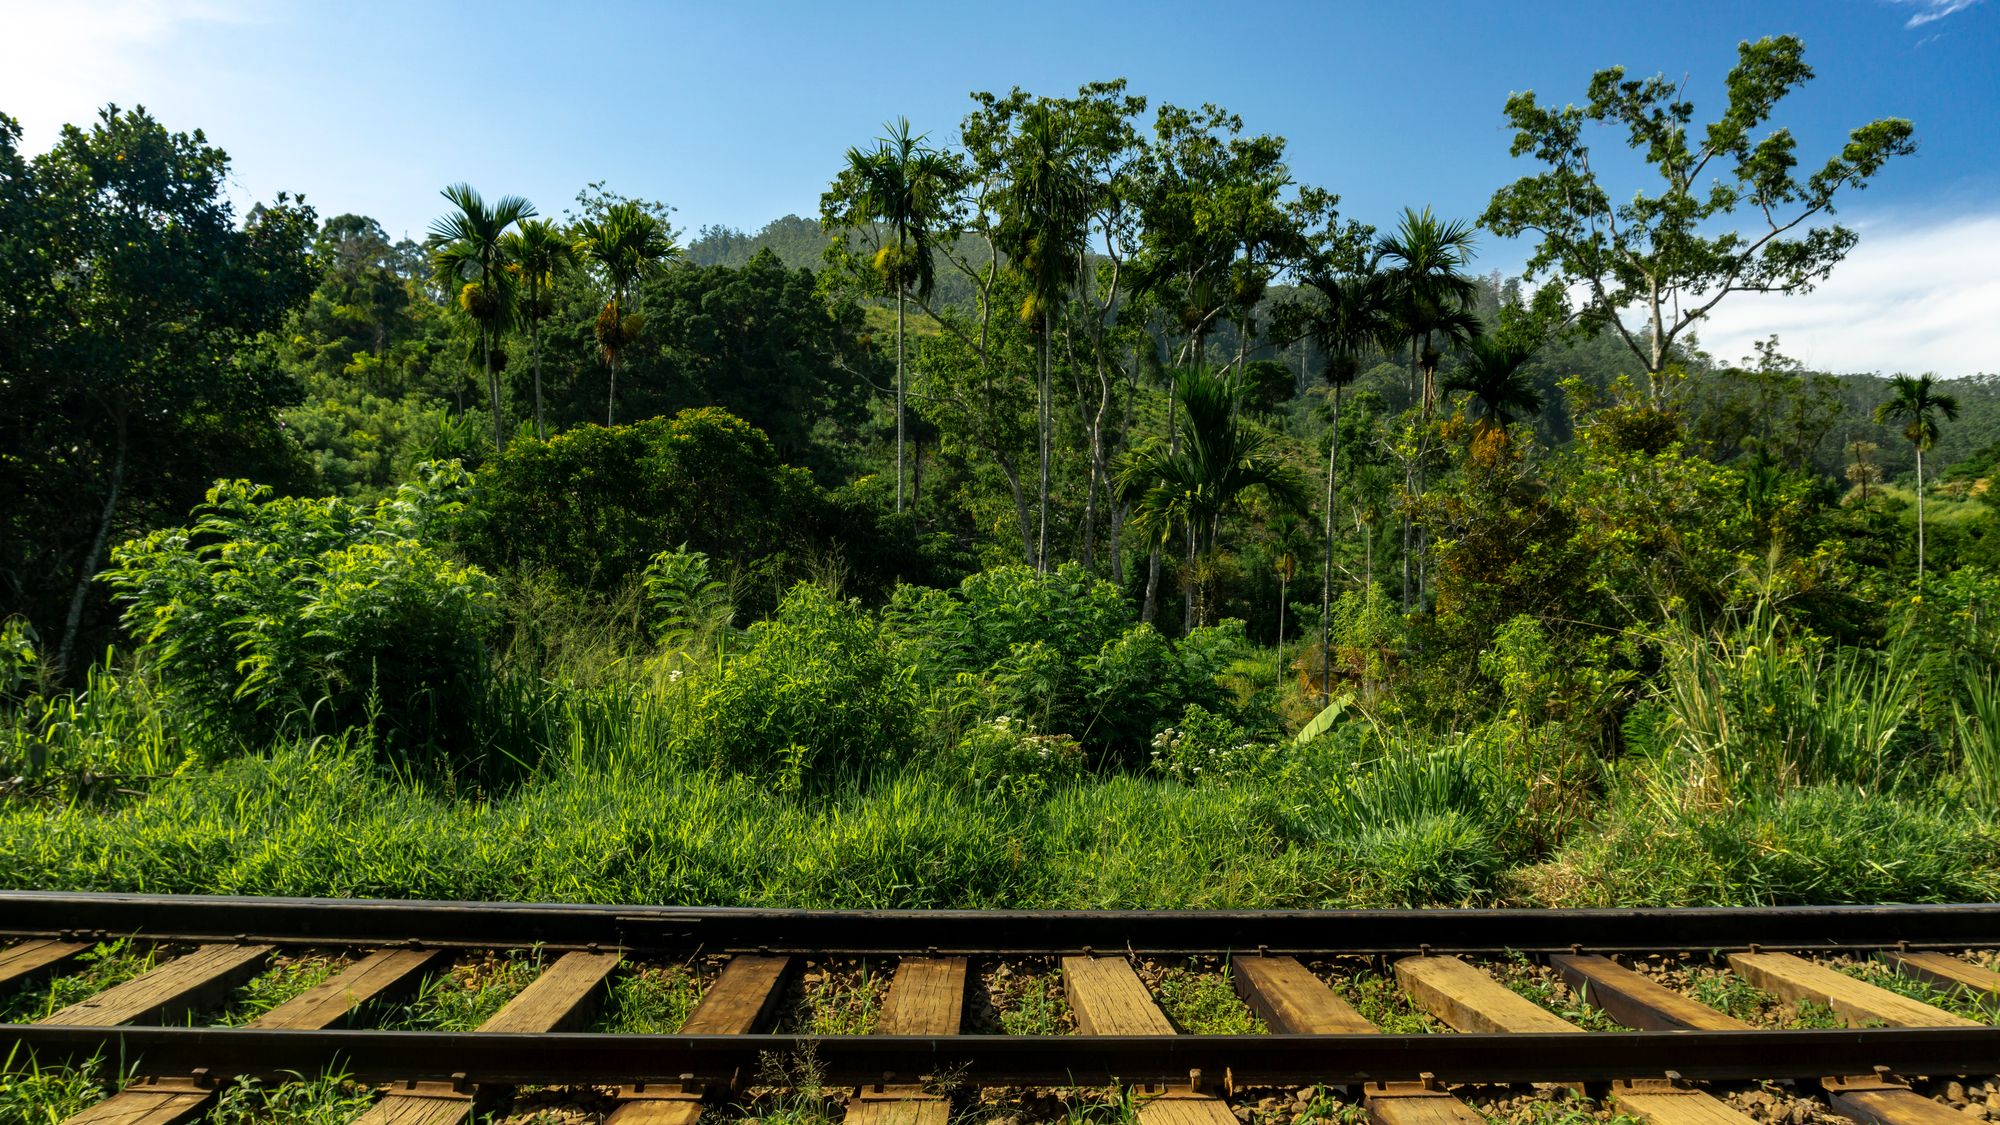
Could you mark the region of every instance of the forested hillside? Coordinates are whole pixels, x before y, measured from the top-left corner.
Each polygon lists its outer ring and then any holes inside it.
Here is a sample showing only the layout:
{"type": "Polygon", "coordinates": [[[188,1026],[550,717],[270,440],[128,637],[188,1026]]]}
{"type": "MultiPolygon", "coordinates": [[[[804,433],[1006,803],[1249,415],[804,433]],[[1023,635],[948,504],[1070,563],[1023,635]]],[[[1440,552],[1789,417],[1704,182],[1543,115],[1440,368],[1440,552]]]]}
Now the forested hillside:
{"type": "Polygon", "coordinates": [[[1564,110],[1521,94],[1495,107],[1525,171],[1476,216],[1432,212],[1350,216],[1333,186],[1297,182],[1284,140],[1220,108],[1160,105],[1115,80],[1067,94],[977,93],[958,131],[831,143],[820,212],[745,231],[671,226],[667,204],[590,183],[567,202],[445,187],[422,243],[288,196],[235,214],[225,153],[191,126],[113,107],[32,158],[0,117],[0,799],[0,883],[103,889],[805,905],[1237,906],[1807,902],[2000,896],[1999,380],[1989,374],[1807,370],[1773,337],[1742,357],[1702,349],[1703,312],[1738,292],[1804,292],[1836,271],[1856,240],[1833,210],[1915,150],[1910,121],[1861,121],[1834,151],[1800,151],[1783,99],[1812,75],[1794,38],[1743,44],[1726,105],[1678,108],[1676,85],[1606,72],[1564,110]],[[1486,271],[1482,251],[1503,234],[1533,248],[1526,278],[1486,271]]]}

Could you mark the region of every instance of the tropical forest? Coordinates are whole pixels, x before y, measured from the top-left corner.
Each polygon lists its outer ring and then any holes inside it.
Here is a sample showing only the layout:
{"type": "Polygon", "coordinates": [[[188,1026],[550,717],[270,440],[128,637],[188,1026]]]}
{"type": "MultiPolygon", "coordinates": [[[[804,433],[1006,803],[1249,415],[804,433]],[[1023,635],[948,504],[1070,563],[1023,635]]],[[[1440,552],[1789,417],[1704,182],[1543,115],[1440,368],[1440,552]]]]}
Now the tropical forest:
{"type": "Polygon", "coordinates": [[[1923,123],[1861,112],[1830,145],[1788,127],[1792,107],[1830,83],[1798,36],[1745,39],[1725,72],[1662,76],[1584,59],[1537,90],[1464,106],[1515,170],[1464,211],[1430,205],[1416,176],[1401,207],[1364,213],[1293,170],[1302,153],[1250,114],[1165,100],[1125,79],[972,93],[955,123],[884,122],[826,142],[816,202],[753,231],[682,221],[675,203],[577,165],[573,196],[528,199],[503,182],[438,182],[410,197],[432,220],[409,235],[291,193],[245,202],[223,137],[135,105],[106,105],[34,149],[0,116],[0,884],[11,889],[773,907],[1233,908],[1762,905],[1996,900],[2000,884],[2000,377],[1975,371],[1819,370],[1775,331],[1725,355],[1703,343],[1715,318],[1754,299],[1809,302],[1873,236],[1845,208],[1918,165],[1923,123]]]}

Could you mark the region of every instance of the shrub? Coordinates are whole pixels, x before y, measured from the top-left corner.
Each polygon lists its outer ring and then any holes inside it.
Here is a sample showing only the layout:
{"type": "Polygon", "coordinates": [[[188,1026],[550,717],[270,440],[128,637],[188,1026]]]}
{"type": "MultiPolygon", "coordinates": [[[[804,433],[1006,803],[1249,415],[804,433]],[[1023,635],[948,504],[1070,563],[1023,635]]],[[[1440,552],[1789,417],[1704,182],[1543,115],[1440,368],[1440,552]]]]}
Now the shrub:
{"type": "Polygon", "coordinates": [[[1276,752],[1273,746],[1256,742],[1241,726],[1196,704],[1188,704],[1177,725],[1160,730],[1152,739],[1152,768],[1180,783],[1226,785],[1253,780],[1263,775],[1276,752]]]}
{"type": "Polygon", "coordinates": [[[124,625],[139,638],[170,692],[213,731],[245,739],[291,730],[331,732],[364,725],[404,748],[450,742],[470,733],[477,691],[487,667],[484,643],[498,623],[495,587],[484,571],[448,561],[427,542],[440,518],[456,509],[468,478],[455,464],[428,466],[424,480],[367,509],[344,499],[273,498],[268,489],[237,480],[214,486],[192,527],[157,531],[117,547],[106,575],[124,604],[124,625]]]}
{"type": "Polygon", "coordinates": [[[799,518],[813,506],[817,492],[806,473],[782,464],[763,433],[722,410],[704,407],[620,427],[580,426],[545,441],[518,441],[480,470],[480,490],[462,532],[475,558],[490,565],[549,570],[573,586],[609,591],[638,575],[656,553],[679,543],[715,559],[746,566],[780,553],[796,543],[799,518]]]}
{"type": "Polygon", "coordinates": [[[819,587],[801,583],[785,597],[775,616],[748,629],[742,650],[696,681],[681,747],[709,768],[768,776],[787,791],[852,784],[879,767],[908,760],[914,751],[917,719],[916,694],[911,670],[896,660],[872,616],[855,602],[839,600],[819,587]]]}
{"type": "Polygon", "coordinates": [[[1195,631],[1176,648],[1148,625],[1138,623],[1131,603],[1113,586],[1072,563],[1041,575],[1026,566],[1005,566],[970,576],[954,590],[899,588],[884,616],[925,686],[954,693],[975,719],[1006,713],[1042,731],[1071,734],[1101,762],[1142,764],[1150,737],[1192,701],[1217,710],[1227,703],[1215,679],[1245,646],[1241,621],[1195,631]]]}
{"type": "Polygon", "coordinates": [[[649,622],[656,636],[671,646],[682,646],[729,626],[734,614],[725,584],[710,577],[709,556],[683,546],[653,555],[641,578],[651,616],[649,622]]]}
{"type": "Polygon", "coordinates": [[[1025,724],[1003,715],[971,727],[940,760],[948,775],[963,779],[971,788],[982,795],[1007,800],[1026,800],[1042,795],[1054,787],[1081,778],[1086,760],[1080,744],[1065,735],[1038,735],[1025,724]]]}

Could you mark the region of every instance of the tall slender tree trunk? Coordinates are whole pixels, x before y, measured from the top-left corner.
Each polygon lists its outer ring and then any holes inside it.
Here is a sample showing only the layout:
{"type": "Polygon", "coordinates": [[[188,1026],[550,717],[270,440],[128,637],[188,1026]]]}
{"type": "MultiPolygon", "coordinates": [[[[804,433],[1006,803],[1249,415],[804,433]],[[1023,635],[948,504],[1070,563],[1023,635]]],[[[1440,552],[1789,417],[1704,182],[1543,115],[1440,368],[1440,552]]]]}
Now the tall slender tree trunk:
{"type": "Polygon", "coordinates": [[[996,452],[996,461],[1000,466],[1009,484],[1014,504],[1026,562],[1039,572],[1041,568],[1037,555],[1034,525],[1021,481],[1021,475],[1014,459],[996,452]]]}
{"type": "Polygon", "coordinates": [[[1282,692],[1285,675],[1285,667],[1283,657],[1284,631],[1288,581],[1281,576],[1280,581],[1280,594],[1278,610],[1278,619],[1276,673],[1275,690],[1282,692]]]}
{"type": "MultiPolygon", "coordinates": [[[[1150,624],[1157,618],[1159,584],[1162,568],[1161,545],[1156,541],[1151,547],[1148,558],[1148,575],[1145,596],[1142,608],[1142,621],[1150,624]]],[[[1177,405],[1179,400],[1171,385],[1169,391],[1169,411],[1166,428],[1169,436],[1169,453],[1178,453],[1177,405]]]]}
{"type": "Polygon", "coordinates": [[[1921,594],[1925,576],[1925,513],[1923,455],[1923,447],[1919,444],[1913,443],[1915,447],[1917,478],[1916,482],[1918,527],[1918,586],[1921,594]]]}
{"type": "Polygon", "coordinates": [[[1042,331],[1038,395],[1039,461],[1039,513],[1036,556],[1038,572],[1047,572],[1048,531],[1051,481],[1051,447],[1052,443],[1050,396],[1050,340],[1051,324],[1048,312],[1045,308],[1042,312],[1042,331]]]}
{"type": "Polygon", "coordinates": [[[531,337],[535,415],[537,436],[538,440],[546,441],[546,435],[541,358],[539,338],[540,318],[536,317],[532,322],[531,337]]]}
{"type": "Polygon", "coordinates": [[[79,562],[79,570],[66,615],[64,629],[55,660],[57,674],[65,674],[70,667],[90,587],[104,553],[122,491],[127,466],[129,443],[126,412],[122,404],[114,409],[114,457],[97,528],[89,549],[79,562]]]}
{"type": "Polygon", "coordinates": [[[609,381],[607,399],[606,427],[615,425],[615,412],[616,390],[620,357],[622,353],[622,302],[619,296],[614,293],[613,304],[613,343],[609,350],[609,381]]]}
{"type": "Polygon", "coordinates": [[[493,366],[491,333],[482,327],[481,339],[484,364],[488,387],[496,450],[496,454],[504,454],[506,448],[498,377],[493,366]]]}
{"type": "Polygon", "coordinates": [[[1341,412],[1342,387],[1337,383],[1333,389],[1334,398],[1333,431],[1329,454],[1325,513],[1321,628],[1322,660],[1321,688],[1323,697],[1330,698],[1330,603],[1332,558],[1334,543],[1334,525],[1335,487],[1341,412]]]}
{"type": "MultiPolygon", "coordinates": [[[[905,451],[905,322],[906,292],[899,279],[897,290],[897,363],[895,408],[896,416],[896,511],[900,512],[904,509],[905,451]]],[[[902,269],[903,233],[899,227],[898,236],[898,269],[902,269]]]]}

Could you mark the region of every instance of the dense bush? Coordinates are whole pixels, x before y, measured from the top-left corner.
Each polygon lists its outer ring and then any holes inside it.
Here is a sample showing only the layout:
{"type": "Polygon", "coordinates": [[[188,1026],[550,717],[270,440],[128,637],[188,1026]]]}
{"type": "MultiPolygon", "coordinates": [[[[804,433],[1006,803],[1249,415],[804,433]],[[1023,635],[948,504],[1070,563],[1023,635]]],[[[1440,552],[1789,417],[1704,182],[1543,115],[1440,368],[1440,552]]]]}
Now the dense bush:
{"type": "Polygon", "coordinates": [[[1244,643],[1240,623],[1196,631],[1176,646],[1136,619],[1134,607],[1112,584],[1092,577],[1078,564],[1039,574],[1025,566],[1006,566],[973,574],[952,590],[906,587],[897,591],[884,615],[924,685],[950,693],[978,719],[1001,713],[1029,722],[1038,731],[1071,735],[1103,760],[1143,765],[1152,735],[1193,702],[1220,709],[1225,703],[1215,678],[1244,643]]]}
{"type": "Polygon", "coordinates": [[[493,566],[548,570],[575,587],[610,591],[640,573],[655,553],[681,546],[741,566],[752,566],[797,546],[796,525],[813,504],[815,489],[806,473],[783,465],[763,433],[719,409],[704,408],[618,427],[581,426],[544,441],[519,441],[484,466],[464,530],[467,548],[478,561],[493,566]]]}
{"type": "Polygon", "coordinates": [[[788,594],[773,617],[750,627],[741,646],[712,672],[690,678],[687,722],[677,741],[702,766],[766,777],[784,790],[834,787],[866,778],[872,771],[909,760],[916,751],[918,710],[912,668],[896,659],[872,615],[855,602],[839,600],[815,585],[800,584],[788,594]]]}
{"type": "Polygon", "coordinates": [[[481,570],[444,559],[429,543],[439,519],[457,508],[468,480],[456,465],[430,466],[422,483],[406,485],[370,509],[343,499],[285,499],[241,480],[218,483],[190,527],[161,530],[117,547],[107,576],[124,606],[124,625],[137,637],[174,697],[227,739],[263,739],[285,731],[332,731],[368,727],[399,748],[450,744],[469,735],[486,665],[484,642],[498,622],[496,587],[481,570]]]}

